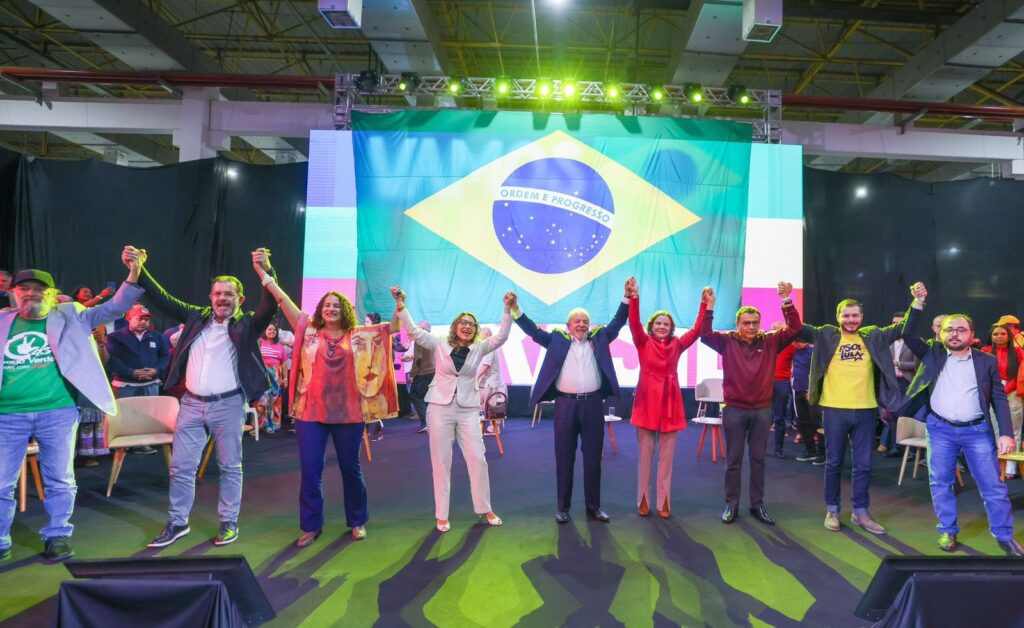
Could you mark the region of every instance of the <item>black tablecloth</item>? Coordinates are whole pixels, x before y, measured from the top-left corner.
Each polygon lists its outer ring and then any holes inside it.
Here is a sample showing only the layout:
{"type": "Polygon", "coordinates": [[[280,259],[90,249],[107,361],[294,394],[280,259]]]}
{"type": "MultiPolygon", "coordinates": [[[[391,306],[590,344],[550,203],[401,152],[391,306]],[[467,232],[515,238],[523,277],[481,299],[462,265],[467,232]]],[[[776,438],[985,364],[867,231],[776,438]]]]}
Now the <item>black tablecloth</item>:
{"type": "Polygon", "coordinates": [[[1019,576],[996,573],[985,574],[973,573],[918,573],[907,579],[887,613],[874,627],[895,628],[961,627],[980,626],[1006,628],[1024,628],[1024,580],[1019,576]]]}
{"type": "Polygon", "coordinates": [[[208,627],[233,627],[245,625],[237,608],[231,601],[226,587],[222,582],[213,580],[117,579],[101,579],[69,580],[61,583],[55,624],[62,628],[78,627],[145,626],[149,628],[208,627]]]}

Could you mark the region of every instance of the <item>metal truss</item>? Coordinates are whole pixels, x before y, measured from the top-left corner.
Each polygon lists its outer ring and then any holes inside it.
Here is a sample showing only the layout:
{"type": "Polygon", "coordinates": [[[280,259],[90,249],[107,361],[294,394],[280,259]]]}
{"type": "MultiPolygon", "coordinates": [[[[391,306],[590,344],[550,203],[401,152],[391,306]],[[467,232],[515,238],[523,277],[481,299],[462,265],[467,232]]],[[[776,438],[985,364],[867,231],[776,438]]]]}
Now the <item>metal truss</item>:
{"type": "Polygon", "coordinates": [[[753,125],[753,141],[763,143],[779,143],[782,114],[782,99],[780,90],[745,90],[751,101],[743,106],[735,101],[728,88],[700,86],[660,85],[633,83],[480,77],[436,76],[417,76],[419,83],[414,85],[401,75],[379,75],[339,74],[335,76],[334,119],[336,129],[351,129],[351,110],[390,111],[411,107],[416,96],[445,97],[457,100],[454,107],[444,108],[479,109],[487,102],[488,108],[501,108],[502,103],[529,101],[540,103],[549,103],[575,110],[582,104],[597,103],[620,105],[632,115],[645,115],[649,106],[659,106],[662,112],[669,111],[673,117],[701,117],[711,108],[731,110],[746,115],[738,115],[733,119],[753,125]],[[384,97],[394,101],[396,105],[383,107],[357,104],[384,97]],[[701,99],[695,103],[691,98],[694,88],[699,90],[701,99]],[[750,114],[761,111],[759,119],[750,114]],[[405,89],[400,89],[399,84],[405,82],[405,89]],[[400,104],[402,98],[406,99],[407,105],[400,104]]]}

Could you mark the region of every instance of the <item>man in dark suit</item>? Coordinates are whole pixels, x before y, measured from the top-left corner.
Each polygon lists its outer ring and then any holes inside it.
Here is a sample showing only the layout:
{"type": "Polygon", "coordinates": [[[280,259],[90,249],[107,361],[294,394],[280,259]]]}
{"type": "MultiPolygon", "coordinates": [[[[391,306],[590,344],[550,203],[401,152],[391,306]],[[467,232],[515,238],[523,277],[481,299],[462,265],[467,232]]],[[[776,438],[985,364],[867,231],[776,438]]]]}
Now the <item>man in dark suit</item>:
{"type": "Polygon", "coordinates": [[[514,304],[512,312],[516,323],[526,334],[547,350],[530,401],[531,405],[550,400],[555,400],[554,432],[558,503],[555,518],[559,524],[568,523],[573,483],[573,474],[577,447],[581,440],[583,462],[585,503],[588,517],[606,523],[611,519],[600,507],[601,456],[604,438],[603,398],[620,394],[609,347],[627,320],[630,289],[627,281],[625,296],[608,326],[591,328],[589,313],[581,308],[570,310],[566,326],[568,331],[558,330],[551,332],[543,331],[514,304]]]}
{"type": "Polygon", "coordinates": [[[159,395],[161,382],[170,361],[170,344],[165,336],[149,329],[152,313],[142,304],[136,303],[126,315],[128,326],[107,335],[106,345],[109,356],[108,366],[113,376],[113,385],[116,397],[147,396],[159,395]]]}
{"type": "Polygon", "coordinates": [[[956,497],[952,488],[958,453],[962,451],[977,483],[986,508],[991,533],[1007,556],[1024,557],[1024,548],[1013,538],[1013,519],[1006,485],[1000,481],[997,454],[989,412],[993,408],[999,426],[998,453],[1003,454],[1016,450],[1009,408],[995,357],[971,348],[974,333],[972,320],[966,314],[951,314],[940,325],[940,340],[925,341],[913,335],[909,325],[904,332],[904,341],[922,361],[908,390],[909,406],[902,414],[908,416],[922,416],[914,412],[923,405],[928,429],[928,450],[929,480],[934,509],[938,518],[939,548],[953,552],[957,547],[958,528],[956,497]]]}

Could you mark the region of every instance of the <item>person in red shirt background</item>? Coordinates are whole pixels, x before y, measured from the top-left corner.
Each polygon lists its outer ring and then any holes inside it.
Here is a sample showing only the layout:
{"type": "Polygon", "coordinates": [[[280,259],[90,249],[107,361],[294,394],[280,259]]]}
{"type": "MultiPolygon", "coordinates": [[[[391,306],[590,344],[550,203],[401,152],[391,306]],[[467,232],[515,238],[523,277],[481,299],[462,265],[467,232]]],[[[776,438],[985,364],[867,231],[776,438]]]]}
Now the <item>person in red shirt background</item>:
{"type": "MultiPolygon", "coordinates": [[[[791,406],[792,385],[791,385],[793,356],[796,349],[795,345],[791,344],[780,351],[776,358],[772,400],[772,414],[774,430],[774,454],[776,458],[785,459],[783,448],[786,432],[788,410],[791,406]]],[[[777,321],[770,326],[773,331],[777,331],[785,326],[783,322],[777,321]]]]}
{"type": "MultiPolygon", "coordinates": [[[[1024,369],[1020,368],[1024,361],[1024,350],[1012,344],[1013,338],[1013,331],[1010,325],[997,323],[991,327],[990,333],[991,345],[983,347],[982,351],[995,355],[998,361],[998,368],[1001,380],[1004,385],[1009,405],[1017,449],[1020,449],[1022,428],[1024,421],[1024,402],[1021,397],[1024,387],[1024,369]]],[[[1016,461],[1007,461],[1006,474],[1007,479],[1019,477],[1016,461]]]]}
{"type": "Polygon", "coordinates": [[[628,321],[640,363],[639,381],[635,394],[630,422],[637,428],[638,451],[638,486],[637,497],[639,514],[646,517],[651,510],[648,495],[652,463],[655,446],[659,447],[656,495],[659,515],[663,518],[670,517],[670,496],[673,458],[678,431],[686,428],[685,410],[678,378],[678,363],[683,352],[698,339],[710,288],[705,288],[695,323],[690,330],[678,338],[674,337],[675,323],[670,313],[664,310],[654,311],[644,328],[640,321],[638,284],[633,276],[627,281],[627,290],[630,294],[628,321]]]}

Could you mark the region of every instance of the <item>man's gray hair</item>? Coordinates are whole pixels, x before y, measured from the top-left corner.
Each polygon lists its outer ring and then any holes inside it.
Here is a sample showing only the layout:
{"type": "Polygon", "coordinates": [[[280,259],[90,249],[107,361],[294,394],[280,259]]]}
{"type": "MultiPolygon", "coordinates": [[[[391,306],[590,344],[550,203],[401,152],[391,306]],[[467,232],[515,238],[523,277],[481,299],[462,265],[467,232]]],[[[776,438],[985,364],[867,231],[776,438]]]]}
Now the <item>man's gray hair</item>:
{"type": "Polygon", "coordinates": [[[586,309],[581,307],[571,309],[567,316],[567,322],[571,321],[574,317],[581,314],[585,316],[589,321],[591,317],[586,309]]]}

